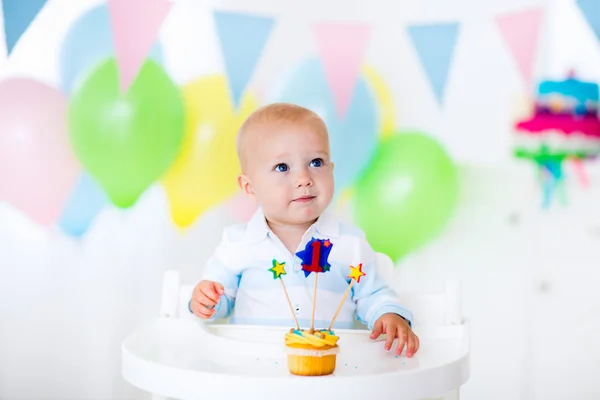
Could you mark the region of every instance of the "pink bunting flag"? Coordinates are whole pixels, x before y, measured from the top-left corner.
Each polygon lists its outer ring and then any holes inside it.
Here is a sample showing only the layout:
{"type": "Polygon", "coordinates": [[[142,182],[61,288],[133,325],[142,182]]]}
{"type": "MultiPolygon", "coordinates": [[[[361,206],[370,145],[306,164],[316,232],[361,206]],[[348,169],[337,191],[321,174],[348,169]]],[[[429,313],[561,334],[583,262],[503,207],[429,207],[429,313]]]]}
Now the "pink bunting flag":
{"type": "Polygon", "coordinates": [[[496,22],[501,33],[512,54],[520,73],[529,88],[533,83],[533,65],[535,58],[538,42],[540,28],[544,11],[541,7],[504,15],[496,17],[496,22]]]}
{"type": "Polygon", "coordinates": [[[108,4],[114,44],[116,59],[119,71],[120,88],[124,93],[135,79],[141,67],[157,37],[158,32],[172,5],[169,1],[163,0],[109,0],[108,4]]]}
{"type": "Polygon", "coordinates": [[[323,64],[325,76],[328,82],[335,101],[337,114],[340,119],[344,118],[351,101],[361,67],[370,34],[370,27],[364,24],[342,23],[316,23],[313,27],[321,60],[323,64]]]}

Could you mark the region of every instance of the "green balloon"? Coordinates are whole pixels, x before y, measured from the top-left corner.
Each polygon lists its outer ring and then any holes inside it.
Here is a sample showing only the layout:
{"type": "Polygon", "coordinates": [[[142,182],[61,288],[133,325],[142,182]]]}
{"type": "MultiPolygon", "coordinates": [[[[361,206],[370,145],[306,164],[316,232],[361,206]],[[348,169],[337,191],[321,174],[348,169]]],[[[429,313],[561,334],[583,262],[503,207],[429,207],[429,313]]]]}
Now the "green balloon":
{"type": "Polygon", "coordinates": [[[150,59],[144,63],[136,79],[126,92],[120,92],[117,65],[114,58],[102,63],[91,73],[72,97],[69,108],[69,121],[70,141],[79,160],[104,189],[111,200],[117,207],[126,208],[132,206],[143,192],[169,168],[177,155],[184,135],[184,111],[183,100],[178,88],[161,67],[150,59]]]}
{"type": "Polygon", "coordinates": [[[451,215],[458,198],[458,177],[457,170],[451,159],[441,146],[433,139],[421,133],[400,133],[381,143],[369,166],[357,181],[354,199],[354,209],[357,222],[364,231],[374,250],[385,253],[395,260],[399,259],[422,245],[439,233],[451,215]]]}

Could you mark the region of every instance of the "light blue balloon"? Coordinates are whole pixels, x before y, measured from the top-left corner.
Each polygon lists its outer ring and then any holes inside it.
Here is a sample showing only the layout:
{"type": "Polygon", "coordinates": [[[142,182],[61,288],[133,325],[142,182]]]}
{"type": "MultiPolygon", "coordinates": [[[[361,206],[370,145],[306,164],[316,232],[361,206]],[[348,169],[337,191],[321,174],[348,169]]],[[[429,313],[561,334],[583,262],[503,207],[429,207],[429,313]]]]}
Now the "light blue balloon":
{"type": "Polygon", "coordinates": [[[93,179],[88,173],[84,172],[79,178],[72,195],[69,199],[59,221],[59,227],[67,234],[74,237],[81,237],[88,229],[100,211],[109,204],[108,199],[101,187],[93,179]]]}
{"type": "MultiPolygon", "coordinates": [[[[102,61],[115,55],[108,8],[105,3],[90,10],[81,16],[70,28],[62,45],[60,57],[60,67],[61,88],[67,94],[72,93],[80,82],[102,61]]],[[[150,51],[149,58],[162,65],[162,51],[160,45],[157,41],[150,51]]]]}
{"type": "Polygon", "coordinates": [[[376,102],[375,98],[368,86],[366,81],[362,76],[357,82],[351,102],[343,119],[338,118],[334,100],[326,80],[321,62],[317,59],[309,59],[302,62],[286,74],[275,81],[267,95],[268,102],[290,102],[311,109],[324,119],[329,132],[332,157],[335,166],[334,171],[336,182],[336,193],[347,187],[352,185],[358,176],[369,163],[377,145],[377,128],[379,124],[376,102]]]}

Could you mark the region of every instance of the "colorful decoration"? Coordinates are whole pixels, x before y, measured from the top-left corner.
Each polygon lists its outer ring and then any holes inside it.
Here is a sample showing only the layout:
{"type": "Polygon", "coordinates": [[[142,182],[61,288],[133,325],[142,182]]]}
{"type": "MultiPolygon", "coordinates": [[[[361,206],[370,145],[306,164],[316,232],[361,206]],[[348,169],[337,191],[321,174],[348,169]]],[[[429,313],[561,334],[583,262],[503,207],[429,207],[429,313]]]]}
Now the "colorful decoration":
{"type": "Polygon", "coordinates": [[[56,222],[65,203],[75,184],[81,169],[69,144],[66,119],[67,111],[67,100],[61,92],[40,82],[23,78],[11,78],[0,82],[0,201],[7,201],[25,213],[34,221],[43,225],[50,225],[56,222]]]}
{"type": "Polygon", "coordinates": [[[459,23],[446,23],[444,24],[424,25],[408,26],[408,32],[413,44],[439,104],[443,103],[443,100],[448,74],[451,64],[459,31],[459,23]]]}
{"type": "Polygon", "coordinates": [[[285,275],[286,274],[285,269],[285,262],[281,263],[280,263],[274,259],[273,260],[273,266],[270,270],[273,274],[274,275],[274,279],[280,278],[281,275],[285,275]]]}
{"type": "Polygon", "coordinates": [[[348,108],[351,103],[370,35],[370,27],[364,24],[331,22],[320,22],[313,25],[313,30],[316,40],[325,76],[334,99],[336,108],[336,114],[339,119],[344,119],[348,108]]]}
{"type": "Polygon", "coordinates": [[[240,102],[271,33],[275,24],[275,19],[268,17],[241,13],[222,11],[214,11],[214,17],[218,36],[221,46],[221,52],[227,76],[229,90],[235,110],[239,108],[240,102]]]}
{"type": "Polygon", "coordinates": [[[235,195],[238,190],[236,179],[240,171],[235,144],[237,132],[243,122],[258,106],[258,101],[249,92],[244,96],[238,113],[233,109],[232,102],[227,90],[226,78],[221,75],[212,75],[195,80],[182,87],[182,92],[185,109],[185,135],[179,152],[176,159],[161,180],[166,192],[173,221],[179,228],[187,228],[205,211],[235,195]]]}
{"type": "Polygon", "coordinates": [[[157,37],[159,29],[170,10],[172,3],[165,0],[109,0],[108,6],[109,10],[116,58],[119,71],[119,86],[121,91],[125,92],[133,82],[157,37]]]}
{"type": "Polygon", "coordinates": [[[304,272],[306,278],[312,273],[319,273],[328,272],[331,266],[328,261],[329,255],[333,246],[329,239],[318,239],[312,238],[306,245],[305,249],[295,254],[302,260],[302,269],[304,272]]]}
{"type": "Polygon", "coordinates": [[[111,201],[119,207],[126,208],[132,206],[146,189],[161,176],[173,162],[180,149],[184,131],[184,112],[180,91],[162,69],[152,61],[146,61],[138,77],[124,96],[119,89],[117,65],[115,59],[110,59],[99,66],[84,82],[77,92],[72,96],[69,112],[70,134],[71,143],[78,157],[92,177],[103,187],[111,201]]]}
{"type": "Polygon", "coordinates": [[[275,259],[272,260],[273,267],[269,269],[273,274],[273,279],[279,279],[281,283],[283,290],[291,312],[296,326],[296,330],[300,330],[299,324],[296,317],[294,310],[283,280],[281,279],[281,275],[286,275],[285,266],[285,262],[280,263],[275,259]]]}
{"type": "Polygon", "coordinates": [[[350,271],[351,269],[350,275],[347,277],[351,279],[351,280],[355,280],[358,283],[360,283],[361,276],[362,277],[367,275],[362,271],[362,263],[355,267],[350,266],[350,271]]]}
{"type": "MultiPolygon", "coordinates": [[[[101,63],[107,59],[114,56],[115,52],[109,12],[107,4],[104,3],[91,9],[78,18],[69,29],[60,50],[60,63],[59,67],[61,88],[66,93],[71,93],[80,86],[84,79],[101,63]]],[[[148,57],[160,65],[162,64],[162,50],[159,43],[155,42],[148,57]]]]}
{"type": "Polygon", "coordinates": [[[342,308],[344,303],[352,288],[355,281],[360,284],[360,278],[367,275],[362,270],[362,262],[355,267],[350,266],[350,273],[348,276],[350,282],[335,313],[329,326],[327,330],[331,330],[342,308]]]}
{"type": "Polygon", "coordinates": [[[316,298],[318,278],[318,273],[323,273],[329,271],[331,266],[328,261],[329,255],[333,246],[329,239],[318,239],[312,238],[306,245],[305,250],[295,253],[302,261],[302,269],[307,277],[314,272],[315,274],[313,301],[311,325],[311,330],[314,330],[314,319],[316,303],[316,298]]]}
{"type": "Polygon", "coordinates": [[[595,83],[578,81],[573,74],[563,81],[543,81],[538,85],[534,111],[534,115],[516,123],[514,137],[514,152],[516,157],[533,161],[540,170],[540,181],[543,193],[542,208],[549,208],[554,192],[564,197],[565,177],[563,169],[563,162],[573,160],[575,173],[582,185],[588,185],[588,180],[581,162],[597,157],[600,153],[600,122],[598,118],[599,88],[595,83]]]}
{"type": "Polygon", "coordinates": [[[542,19],[545,11],[541,8],[534,8],[525,11],[521,11],[496,17],[496,22],[501,33],[511,53],[527,87],[532,86],[533,71],[534,61],[536,56],[539,36],[542,19]]]}
{"type": "Polygon", "coordinates": [[[376,251],[383,252],[395,261],[421,246],[440,232],[449,219],[458,200],[458,172],[452,160],[441,145],[429,136],[419,133],[402,132],[382,142],[368,169],[357,181],[354,197],[355,215],[358,225],[364,230],[369,241],[376,251]]]}
{"type": "MultiPolygon", "coordinates": [[[[276,23],[272,17],[216,10],[213,15],[226,74],[224,78],[208,76],[184,86],[185,121],[177,87],[159,66],[163,56],[156,36],[173,3],[167,0],[109,0],[84,13],[67,32],[60,56],[61,86],[66,93],[74,94],[69,113],[71,146],[84,167],[63,209],[59,224],[69,234],[77,236],[85,231],[106,200],[101,193],[120,208],[131,207],[148,186],[160,180],[165,187],[173,220],[179,228],[188,227],[207,209],[228,200],[227,206],[239,218],[247,220],[256,207],[248,204],[242,209],[235,182],[239,167],[234,150],[235,132],[246,116],[259,106],[248,93],[248,86],[276,23]],[[112,78],[116,80],[117,93],[111,93],[112,78]],[[219,101],[221,89],[228,100],[219,101]]],[[[313,25],[318,57],[302,61],[272,86],[266,101],[288,101],[308,107],[322,116],[329,128],[336,181],[336,200],[349,192],[359,177],[368,175],[380,139],[393,139],[396,124],[395,109],[389,90],[373,68],[362,64],[371,33],[368,24],[318,22],[313,25]]],[[[460,28],[459,22],[430,25],[408,26],[407,31],[438,101],[442,103],[460,28]]],[[[531,79],[534,57],[544,13],[541,7],[496,17],[497,25],[525,80],[531,79]]],[[[539,160],[545,193],[564,191],[563,160],[573,160],[573,171],[583,185],[588,183],[582,161],[596,155],[580,154],[581,140],[571,138],[566,140],[571,147],[557,160],[552,148],[539,160]]],[[[12,51],[19,38],[45,5],[46,0],[3,0],[2,4],[8,53],[12,51]]],[[[599,35],[596,1],[577,0],[578,5],[594,32],[599,35]]],[[[555,114],[572,105],[567,97],[549,96],[544,106],[555,114]]],[[[530,132],[547,129],[524,122],[519,129],[530,132]]],[[[587,106],[579,101],[573,115],[587,115],[587,106]]],[[[328,271],[306,264],[305,275],[328,271]]],[[[359,200],[373,203],[357,190],[359,200]]],[[[594,120],[585,117],[586,124],[595,125],[594,120]]],[[[358,214],[380,212],[361,210],[358,214]]],[[[554,142],[542,139],[551,148],[554,142]]],[[[418,230],[428,231],[419,224],[418,230]]]]}
{"type": "Polygon", "coordinates": [[[591,82],[584,82],[576,79],[572,70],[566,80],[560,81],[543,81],[539,83],[535,108],[542,113],[557,115],[572,115],[576,118],[579,117],[590,116],[594,117],[598,111],[599,93],[598,84],[591,82]]]}
{"type": "Polygon", "coordinates": [[[368,165],[371,157],[377,146],[379,122],[376,100],[365,79],[361,76],[356,85],[353,97],[344,119],[337,118],[336,104],[329,87],[320,59],[313,58],[301,62],[285,75],[275,80],[267,96],[267,102],[276,102],[281,101],[294,103],[315,111],[324,119],[329,131],[331,150],[331,158],[335,164],[334,173],[336,184],[336,194],[353,184],[358,176],[368,165]]]}
{"type": "Polygon", "coordinates": [[[8,55],[10,55],[21,37],[45,5],[48,0],[2,0],[2,10],[4,18],[4,27],[6,44],[8,55]]]}
{"type": "MultiPolygon", "coordinates": [[[[311,272],[315,272],[315,278],[313,302],[312,313],[311,327],[307,332],[314,333],[314,318],[316,303],[316,297],[318,277],[318,272],[325,272],[330,270],[330,266],[327,259],[331,250],[333,245],[329,239],[318,239],[312,238],[306,245],[305,250],[301,251],[296,254],[302,261],[302,267],[307,278],[311,272]]],[[[362,262],[355,267],[350,266],[350,273],[348,277],[350,280],[349,286],[344,294],[340,305],[336,311],[327,331],[331,331],[335,321],[354,283],[360,283],[360,279],[367,275],[362,270],[362,262]]],[[[272,267],[268,270],[273,273],[273,278],[280,280],[289,306],[296,324],[296,328],[295,332],[300,332],[300,328],[293,309],[292,304],[281,276],[286,274],[285,269],[285,262],[282,263],[273,258],[272,267]]]]}
{"type": "Polygon", "coordinates": [[[600,3],[596,0],[577,0],[576,3],[580,9],[584,17],[598,40],[600,41],[600,3]]]}

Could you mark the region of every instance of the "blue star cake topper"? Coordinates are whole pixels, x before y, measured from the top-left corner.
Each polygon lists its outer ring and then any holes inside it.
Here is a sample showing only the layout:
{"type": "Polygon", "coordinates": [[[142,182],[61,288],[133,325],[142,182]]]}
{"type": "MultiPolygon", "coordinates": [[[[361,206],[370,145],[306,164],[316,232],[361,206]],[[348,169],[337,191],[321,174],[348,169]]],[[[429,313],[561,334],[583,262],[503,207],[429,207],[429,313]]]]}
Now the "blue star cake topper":
{"type": "Polygon", "coordinates": [[[296,254],[302,261],[302,268],[307,278],[312,272],[317,273],[329,272],[331,266],[328,261],[329,255],[333,246],[329,239],[318,239],[312,238],[306,245],[305,249],[296,253],[296,254]]]}

